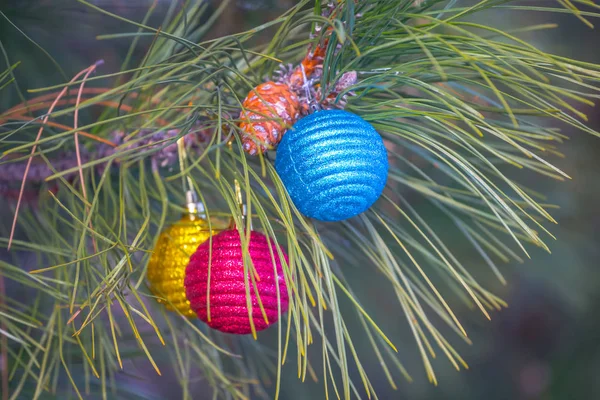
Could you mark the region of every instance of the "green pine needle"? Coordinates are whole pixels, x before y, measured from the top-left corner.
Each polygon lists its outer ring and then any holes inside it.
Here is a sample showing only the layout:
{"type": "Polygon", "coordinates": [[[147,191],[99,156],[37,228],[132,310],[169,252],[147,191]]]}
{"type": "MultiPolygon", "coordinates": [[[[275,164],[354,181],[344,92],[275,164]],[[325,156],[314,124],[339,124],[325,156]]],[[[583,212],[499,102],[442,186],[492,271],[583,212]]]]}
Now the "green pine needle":
{"type": "MultiPolygon", "coordinates": [[[[0,166],[27,159],[32,149],[54,172],[40,187],[39,205],[19,211],[18,238],[12,241],[12,262],[0,261],[1,277],[33,293],[30,304],[17,304],[8,299],[0,306],[1,335],[7,337],[12,399],[24,394],[39,399],[44,393],[65,390],[56,382],[70,381],[69,392],[81,398],[92,391],[107,399],[119,394],[136,398],[115,382],[115,373],[127,367],[126,359],[144,359],[158,372],[172,368],[187,400],[199,370],[219,398],[246,399],[269,396],[266,388],[275,376],[276,398],[279,394],[283,370],[296,365],[299,378],[321,380],[326,398],[378,398],[370,376],[381,371],[367,371],[355,343],[365,335],[391,387],[411,378],[401,359],[404,347],[416,347],[430,382],[438,383],[432,361],[440,353],[458,370],[468,365],[441,330],[443,324],[468,344],[471,340],[452,307],[459,299],[478,309],[486,318],[507,305],[454,253],[433,221],[420,214],[417,203],[429,204],[451,225],[503,285],[502,263],[523,261],[532,245],[547,250],[552,206],[514,178],[526,169],[557,181],[571,178],[551,163],[566,136],[549,127],[553,120],[594,135],[578,105],[591,105],[599,96],[600,66],[542,52],[519,38],[520,33],[555,28],[551,23],[505,31],[474,22],[483,10],[571,13],[587,24],[600,13],[578,10],[574,5],[592,3],[561,1],[564,8],[520,5],[507,1],[485,0],[468,7],[442,0],[337,2],[337,11],[331,19],[319,15],[319,2],[302,1],[281,16],[251,30],[213,39],[204,39],[227,6],[226,1],[199,27],[193,28],[185,21],[198,20],[208,12],[204,2],[192,2],[182,9],[171,7],[159,30],[146,25],[154,10],[151,6],[141,23],[126,19],[83,0],[77,0],[94,12],[130,24],[131,32],[98,35],[98,40],[131,41],[121,72],[87,77],[85,86],[105,88],[84,97],[77,109],[103,110],[100,118],[72,125],[76,104],[66,102],[52,112],[50,122],[37,142],[35,137],[47,108],[31,113],[16,112],[36,105],[31,101],[0,114],[0,166]],[[382,199],[365,215],[339,224],[320,224],[303,217],[291,202],[269,158],[249,157],[242,151],[237,117],[247,92],[283,62],[298,63],[306,53],[310,28],[317,24],[332,29],[320,84],[327,95],[343,72],[356,71],[360,81],[352,87],[347,109],[368,119],[385,139],[390,156],[390,178],[382,199]],[[145,280],[146,265],[159,232],[185,210],[183,181],[191,180],[212,217],[233,217],[240,229],[243,245],[248,246],[248,232],[237,203],[234,181],[239,182],[252,224],[287,251],[289,263],[277,252],[270,256],[282,259],[291,307],[276,328],[278,339],[267,347],[249,338],[225,340],[223,335],[175,313],[167,313],[149,292],[145,280]],[[398,300],[395,318],[405,318],[415,342],[398,343],[372,314],[376,307],[342,271],[353,266],[384,276],[390,282],[386,290],[398,300]],[[173,145],[200,120],[211,135],[202,152],[191,153],[181,168],[164,168],[151,161],[158,150],[173,145]],[[110,154],[83,162],[81,180],[78,167],[60,170],[51,164],[58,149],[73,151],[76,131],[86,150],[95,150],[117,130],[124,130],[129,141],[110,154]],[[148,146],[128,147],[149,138],[149,131],[180,129],[180,135],[148,146]],[[152,41],[139,65],[133,67],[134,53],[143,38],[152,41]],[[36,256],[36,264],[25,271],[17,250],[36,256]],[[346,321],[358,317],[364,332],[351,332],[346,321]],[[256,44],[258,35],[271,37],[268,43],[256,44]],[[48,184],[58,184],[58,193],[48,192],[48,184]]],[[[84,80],[29,90],[30,98],[49,94],[43,106],[66,86],[75,94],[84,80]]],[[[4,53],[8,68],[0,74],[0,90],[18,86],[13,71],[20,67],[4,53]]],[[[11,218],[2,218],[0,246],[8,246],[11,218]]],[[[248,295],[256,289],[252,273],[246,283],[248,295]]],[[[251,260],[246,256],[245,269],[252,270],[251,260]]]]}

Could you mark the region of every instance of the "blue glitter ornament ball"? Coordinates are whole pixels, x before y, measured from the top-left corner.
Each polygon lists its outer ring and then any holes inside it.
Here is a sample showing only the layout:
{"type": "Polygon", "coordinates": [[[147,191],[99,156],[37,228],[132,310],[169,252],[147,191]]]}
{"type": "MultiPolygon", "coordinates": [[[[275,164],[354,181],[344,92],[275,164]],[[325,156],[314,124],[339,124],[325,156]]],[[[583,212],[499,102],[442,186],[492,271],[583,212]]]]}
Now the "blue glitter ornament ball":
{"type": "Polygon", "coordinates": [[[370,124],[357,115],[341,110],[327,110],[314,113],[298,121],[284,136],[278,147],[275,164],[276,170],[296,207],[305,215],[323,221],[341,221],[357,215],[367,210],[380,196],[386,184],[388,172],[388,162],[387,153],[382,138],[370,124]]]}

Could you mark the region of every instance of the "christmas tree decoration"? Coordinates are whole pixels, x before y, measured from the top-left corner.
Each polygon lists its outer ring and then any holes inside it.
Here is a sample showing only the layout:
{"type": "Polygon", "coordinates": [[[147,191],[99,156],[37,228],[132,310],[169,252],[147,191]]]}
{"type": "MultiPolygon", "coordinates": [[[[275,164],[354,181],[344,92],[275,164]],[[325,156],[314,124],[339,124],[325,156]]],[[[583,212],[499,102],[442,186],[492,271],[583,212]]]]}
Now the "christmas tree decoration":
{"type": "Polygon", "coordinates": [[[240,126],[242,133],[242,140],[244,151],[251,155],[261,154],[268,150],[273,148],[278,144],[286,130],[293,125],[299,116],[299,100],[295,92],[287,84],[270,81],[259,85],[250,92],[243,102],[243,109],[240,115],[240,126]]]}
{"type": "MultiPolygon", "coordinates": [[[[563,273],[585,278],[584,257],[565,268],[557,256],[577,253],[594,228],[589,223],[599,190],[569,190],[596,180],[598,158],[592,135],[600,137],[596,103],[600,89],[600,66],[593,59],[593,20],[600,17],[588,1],[528,4],[514,0],[477,2],[390,0],[262,1],[268,9],[248,13],[213,1],[141,1],[9,0],[0,4],[0,204],[0,339],[0,399],[150,398],[279,399],[294,400],[306,391],[297,387],[315,376],[324,388],[313,397],[372,398],[407,397],[402,375],[438,384],[437,367],[463,369],[471,362],[492,364],[521,373],[536,360],[486,358],[508,354],[513,340],[504,341],[491,350],[461,358],[466,342],[492,344],[471,331],[475,318],[500,320],[508,301],[512,310],[522,308],[513,285],[533,287],[531,281],[550,283],[563,273]],[[512,272],[513,265],[541,256],[542,249],[555,255],[539,269],[529,263],[526,282],[512,272]],[[240,224],[235,230],[216,220],[223,214],[240,224]],[[274,325],[256,341],[244,336],[274,325]],[[183,190],[188,198],[186,216],[180,214],[183,190]],[[285,242],[286,257],[274,240],[285,242]],[[84,49],[86,58],[70,57],[84,49]]],[[[468,393],[490,393],[507,381],[483,379],[486,390],[470,390],[465,396],[442,382],[427,397],[471,399],[468,393]]],[[[586,278],[586,290],[571,285],[578,279],[561,279],[560,293],[577,292],[582,304],[594,304],[585,293],[600,293],[586,278]]],[[[518,385],[506,397],[518,398],[522,388],[518,385]]],[[[581,321],[561,321],[561,325],[578,327],[581,321]]],[[[599,397],[576,392],[577,399],[599,397]]]]}
{"type": "Polygon", "coordinates": [[[185,270],[188,264],[190,257],[198,247],[209,239],[211,235],[216,235],[219,231],[214,229],[207,220],[196,214],[186,214],[177,222],[169,227],[160,234],[147,268],[147,277],[152,292],[160,303],[164,303],[167,309],[176,310],[188,317],[195,317],[195,312],[190,309],[189,301],[186,299],[184,284],[185,270]]]}
{"type": "Polygon", "coordinates": [[[200,246],[191,257],[186,270],[185,289],[191,307],[201,320],[208,324],[211,328],[224,332],[243,335],[252,333],[250,314],[256,331],[260,331],[277,322],[279,317],[278,300],[281,307],[281,315],[287,311],[289,301],[286,283],[277,248],[272,241],[270,247],[266,236],[256,231],[251,231],[248,247],[248,251],[252,264],[247,266],[249,273],[244,274],[243,246],[237,229],[231,229],[222,232],[200,246]],[[247,294],[250,296],[251,314],[248,310],[247,294]],[[265,313],[261,312],[261,303],[265,313]]]}
{"type": "Polygon", "coordinates": [[[323,221],[338,221],[348,219],[365,211],[379,198],[386,184],[388,172],[388,163],[387,152],[381,137],[371,125],[359,116],[342,110],[329,110],[317,112],[299,120],[284,137],[278,149],[275,167],[292,200],[300,212],[307,216],[323,221]]]}

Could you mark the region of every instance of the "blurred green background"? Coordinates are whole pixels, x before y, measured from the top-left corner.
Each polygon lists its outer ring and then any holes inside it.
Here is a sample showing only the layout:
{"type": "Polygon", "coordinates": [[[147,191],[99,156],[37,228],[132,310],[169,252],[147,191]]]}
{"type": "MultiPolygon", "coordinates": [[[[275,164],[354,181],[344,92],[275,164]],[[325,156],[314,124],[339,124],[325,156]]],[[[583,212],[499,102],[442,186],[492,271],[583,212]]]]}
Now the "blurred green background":
{"type": "MultiPolygon", "coordinates": [[[[549,157],[552,162],[572,177],[573,181],[559,182],[521,173],[520,182],[548,196],[548,201],[559,206],[552,214],[560,224],[550,228],[558,240],[550,244],[552,255],[532,249],[532,259],[522,264],[507,265],[502,269],[509,283],[505,286],[493,281],[489,287],[509,303],[509,309],[492,314],[492,321],[454,301],[452,305],[464,324],[473,342],[470,346],[451,336],[451,341],[470,366],[468,371],[456,372],[442,357],[434,363],[440,381],[437,387],[427,382],[420,358],[404,319],[394,302],[386,298],[385,280],[363,266],[346,266],[344,272],[351,281],[363,283],[361,287],[353,286],[359,298],[371,300],[367,309],[398,346],[401,360],[414,378],[412,384],[397,376],[398,390],[390,389],[367,343],[361,349],[362,358],[381,399],[600,399],[600,382],[596,375],[600,370],[600,284],[599,262],[600,212],[600,186],[597,172],[600,165],[600,139],[566,129],[571,139],[562,146],[565,158],[549,157]]],[[[98,59],[106,60],[101,74],[118,70],[129,45],[127,41],[97,41],[95,35],[133,30],[129,26],[91,11],[73,0],[0,0],[0,10],[56,58],[70,76],[98,59]]],[[[558,28],[519,35],[546,51],[591,62],[600,62],[600,30],[592,30],[573,16],[545,13],[482,13],[479,21],[506,29],[517,26],[556,22],[558,28]]],[[[59,83],[64,81],[46,57],[4,20],[0,19],[0,40],[11,63],[20,60],[24,63],[17,73],[22,90],[59,83]]],[[[248,0],[232,1],[211,35],[217,36],[254,26],[286,10],[291,1],[248,0]]],[[[179,398],[176,383],[169,374],[159,378],[144,365],[133,365],[140,378],[121,377],[120,381],[148,398],[179,398]]],[[[290,361],[285,370],[282,399],[324,399],[321,383],[298,383],[294,363],[290,361]]],[[[100,0],[91,2],[114,13],[140,21],[152,1],[139,0],[119,1],[100,0]]],[[[468,251],[468,243],[459,240],[453,247],[471,271],[487,269],[482,259],[468,251]]],[[[600,129],[600,113],[597,108],[584,109],[593,128],[600,129]]],[[[0,110],[20,102],[14,92],[9,95],[5,92],[0,100],[0,110]]],[[[168,6],[169,1],[158,1],[153,24],[160,20],[160,10],[168,6]]],[[[197,399],[211,398],[199,382],[197,399]]],[[[442,232],[453,228],[440,224],[436,227],[442,232]]],[[[221,2],[210,2],[213,8],[221,2]]],[[[0,59],[0,67],[4,68],[4,60],[0,59]]],[[[137,55],[143,55],[143,45],[137,55]]],[[[321,357],[317,349],[314,357],[321,357]]],[[[422,206],[421,213],[429,212],[422,206]]]]}

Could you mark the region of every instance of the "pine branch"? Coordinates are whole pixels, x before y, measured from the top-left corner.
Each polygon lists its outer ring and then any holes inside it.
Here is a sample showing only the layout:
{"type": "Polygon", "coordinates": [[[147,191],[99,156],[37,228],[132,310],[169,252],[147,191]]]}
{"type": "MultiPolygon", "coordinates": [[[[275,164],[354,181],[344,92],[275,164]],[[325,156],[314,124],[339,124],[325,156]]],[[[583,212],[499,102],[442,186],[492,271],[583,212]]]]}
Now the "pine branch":
{"type": "MultiPolygon", "coordinates": [[[[42,158],[43,173],[38,174],[39,206],[22,210],[13,247],[39,257],[26,271],[20,259],[0,263],[1,276],[33,293],[31,305],[7,301],[0,306],[3,337],[8,338],[12,397],[69,391],[81,397],[93,390],[106,399],[113,393],[135,396],[115,382],[115,373],[127,367],[125,360],[142,359],[158,373],[172,368],[187,399],[199,373],[218,396],[240,399],[268,396],[266,386],[275,374],[275,392],[279,393],[283,364],[297,364],[299,378],[321,375],[328,397],[378,397],[356,343],[365,334],[392,388],[398,374],[410,378],[396,353],[399,347],[372,315],[375,307],[343,271],[354,264],[385,277],[412,334],[430,382],[437,382],[432,360],[440,351],[457,370],[468,366],[442,332],[444,325],[466,343],[471,342],[453,307],[459,299],[476,308],[486,317],[505,306],[489,282],[482,282],[447,243],[447,236],[416,205],[430,204],[503,283],[501,262],[521,261],[531,245],[546,249],[551,207],[514,178],[526,170],[557,180],[570,178],[551,163],[566,136],[549,127],[552,120],[595,135],[576,105],[590,105],[598,96],[599,66],[545,53],[518,38],[527,28],[508,33],[473,21],[482,10],[568,12],[586,20],[598,15],[588,11],[515,5],[505,1],[485,0],[467,8],[445,1],[383,1],[340,2],[313,9],[304,0],[279,17],[251,30],[213,39],[203,39],[226,6],[226,2],[201,26],[194,27],[185,22],[200,18],[207,12],[202,2],[169,12],[160,29],[136,22],[80,0],[89,10],[130,24],[131,32],[98,35],[99,40],[130,40],[132,44],[122,70],[28,91],[35,97],[0,114],[0,171],[20,171],[19,164],[42,158]],[[320,96],[369,120],[385,140],[390,156],[390,177],[384,196],[368,213],[338,225],[321,224],[303,217],[291,202],[268,154],[252,158],[244,152],[239,125],[243,99],[264,78],[273,76],[280,63],[300,63],[308,50],[327,39],[328,43],[319,78],[312,83],[320,96]],[[290,299],[290,311],[277,326],[277,348],[250,340],[231,340],[184,316],[166,312],[145,286],[146,265],[159,233],[185,209],[183,179],[190,179],[212,218],[232,217],[243,225],[233,181],[239,181],[253,225],[286,250],[289,263],[280,254],[290,299]],[[84,82],[88,91],[80,102],[67,100],[46,112],[56,93],[67,89],[72,97],[84,82]],[[183,169],[176,164],[175,143],[183,137],[190,157],[183,169]],[[144,37],[153,40],[139,64],[133,68],[133,51],[144,37]],[[75,112],[102,110],[101,118],[73,120],[75,112]],[[86,156],[73,164],[76,132],[86,156]],[[358,315],[364,332],[352,332],[347,322],[358,315]],[[338,84],[350,72],[357,78],[353,85],[338,84]],[[321,367],[318,363],[313,343],[321,344],[321,367]],[[256,44],[258,35],[270,35],[270,43],[256,44]],[[357,369],[359,380],[352,381],[350,369],[357,369]],[[40,126],[47,130],[43,137],[35,138],[40,126]],[[48,184],[55,184],[59,190],[47,193],[48,184]]],[[[0,75],[0,89],[14,84],[14,65],[0,75]]],[[[249,240],[245,229],[239,229],[244,245],[249,240]]],[[[1,245],[9,245],[8,233],[2,233],[1,245]]],[[[21,174],[9,184],[21,184],[21,174]]]]}

